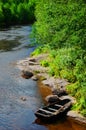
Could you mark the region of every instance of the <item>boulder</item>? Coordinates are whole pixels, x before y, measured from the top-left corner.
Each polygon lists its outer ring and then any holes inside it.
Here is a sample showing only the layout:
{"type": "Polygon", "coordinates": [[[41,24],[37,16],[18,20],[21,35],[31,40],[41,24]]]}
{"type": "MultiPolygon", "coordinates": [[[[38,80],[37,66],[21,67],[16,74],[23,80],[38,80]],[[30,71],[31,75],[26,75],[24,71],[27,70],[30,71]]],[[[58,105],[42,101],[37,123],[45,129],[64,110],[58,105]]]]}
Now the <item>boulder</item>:
{"type": "Polygon", "coordinates": [[[34,62],[36,62],[36,59],[34,58],[30,58],[29,61],[34,62]]]}
{"type": "Polygon", "coordinates": [[[64,95],[66,96],[61,96],[60,98],[61,100],[68,99],[73,103],[71,104],[75,104],[76,103],[76,99],[73,97],[69,95],[64,95]]]}
{"type": "Polygon", "coordinates": [[[24,71],[23,69],[22,73],[22,77],[28,79],[32,77],[33,75],[33,73],[28,71],[24,71]]]}
{"type": "Polygon", "coordinates": [[[45,99],[48,103],[52,103],[60,101],[59,97],[56,95],[48,95],[45,99]]]}
{"type": "Polygon", "coordinates": [[[52,91],[53,95],[56,95],[60,97],[66,95],[68,95],[66,91],[65,90],[61,90],[53,89],[52,91]]]}

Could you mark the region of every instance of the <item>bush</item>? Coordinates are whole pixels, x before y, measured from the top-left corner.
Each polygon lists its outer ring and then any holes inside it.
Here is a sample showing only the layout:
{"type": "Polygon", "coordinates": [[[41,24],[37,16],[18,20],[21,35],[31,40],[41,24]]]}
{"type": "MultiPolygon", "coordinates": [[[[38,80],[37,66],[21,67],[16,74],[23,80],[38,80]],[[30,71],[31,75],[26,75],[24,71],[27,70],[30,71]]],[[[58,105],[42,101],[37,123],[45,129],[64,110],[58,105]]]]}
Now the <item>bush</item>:
{"type": "Polygon", "coordinates": [[[4,16],[1,10],[0,13],[0,27],[3,27],[4,25],[4,16]]]}
{"type": "Polygon", "coordinates": [[[35,0],[24,0],[26,1],[22,0],[18,1],[13,0],[9,1],[11,0],[5,0],[1,2],[0,3],[0,14],[1,14],[0,18],[1,16],[0,21],[0,26],[1,28],[3,24],[5,26],[7,27],[11,25],[20,24],[29,24],[34,22],[35,20],[34,12],[35,8],[35,0]]]}
{"type": "Polygon", "coordinates": [[[84,1],[83,0],[79,1],[67,1],[62,0],[60,1],[54,1],[50,0],[49,2],[47,1],[38,1],[36,7],[36,11],[35,13],[37,21],[35,24],[35,31],[34,35],[36,39],[36,42],[42,44],[46,44],[46,43],[50,45],[50,47],[56,49],[56,48],[60,48],[64,46],[71,47],[76,46],[81,47],[84,49],[86,46],[85,42],[86,40],[86,28],[85,30],[86,22],[86,5],[84,1]]]}

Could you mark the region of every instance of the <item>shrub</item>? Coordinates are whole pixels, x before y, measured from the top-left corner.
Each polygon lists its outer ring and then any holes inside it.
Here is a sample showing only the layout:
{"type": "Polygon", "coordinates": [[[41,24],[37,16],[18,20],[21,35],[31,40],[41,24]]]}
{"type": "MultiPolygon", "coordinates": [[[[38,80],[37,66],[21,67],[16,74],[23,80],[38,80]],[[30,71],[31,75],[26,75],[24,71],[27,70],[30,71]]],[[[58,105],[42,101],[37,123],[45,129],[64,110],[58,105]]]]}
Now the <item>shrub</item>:
{"type": "Polygon", "coordinates": [[[35,8],[35,0],[27,0],[23,1],[25,0],[19,0],[21,1],[17,0],[16,1],[14,0],[6,0],[2,1],[2,0],[0,2],[0,11],[1,17],[0,15],[1,19],[0,22],[0,26],[1,28],[3,24],[5,26],[7,27],[11,25],[20,24],[26,24],[33,23],[35,20],[34,12],[35,8]],[[3,16],[4,18],[4,19],[2,18],[3,16]]]}

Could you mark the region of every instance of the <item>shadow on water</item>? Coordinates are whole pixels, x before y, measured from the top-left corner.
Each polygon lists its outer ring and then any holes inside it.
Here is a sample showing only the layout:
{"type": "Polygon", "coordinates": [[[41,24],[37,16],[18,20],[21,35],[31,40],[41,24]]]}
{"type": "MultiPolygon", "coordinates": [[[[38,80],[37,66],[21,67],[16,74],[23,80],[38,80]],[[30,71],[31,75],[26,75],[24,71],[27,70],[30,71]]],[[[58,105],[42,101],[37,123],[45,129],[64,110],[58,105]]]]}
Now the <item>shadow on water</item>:
{"type": "Polygon", "coordinates": [[[29,26],[30,27],[24,26],[20,27],[22,26],[14,26],[16,27],[12,27],[8,29],[4,29],[0,31],[0,50],[6,52],[7,51],[11,51],[20,49],[30,47],[30,48],[33,47],[30,43],[30,40],[29,35],[31,31],[31,27],[29,26]]]}
{"type": "Polygon", "coordinates": [[[14,42],[14,40],[0,40],[0,50],[5,51],[9,51],[13,49],[15,47],[19,46],[20,44],[17,40],[16,38],[14,42]]]}

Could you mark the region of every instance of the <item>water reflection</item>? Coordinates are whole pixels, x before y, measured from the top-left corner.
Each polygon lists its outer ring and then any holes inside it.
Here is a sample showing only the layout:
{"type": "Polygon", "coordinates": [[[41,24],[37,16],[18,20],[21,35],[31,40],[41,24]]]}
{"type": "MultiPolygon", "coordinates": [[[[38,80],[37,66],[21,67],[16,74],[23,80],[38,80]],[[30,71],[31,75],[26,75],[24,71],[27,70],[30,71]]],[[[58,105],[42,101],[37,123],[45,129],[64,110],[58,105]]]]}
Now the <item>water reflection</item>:
{"type": "Polygon", "coordinates": [[[9,51],[13,49],[15,47],[19,46],[20,44],[17,40],[16,38],[14,42],[14,40],[0,40],[0,50],[5,51],[9,51]]]}
{"type": "Polygon", "coordinates": [[[15,50],[19,48],[19,49],[22,48],[26,47],[30,47],[30,42],[29,35],[31,31],[31,27],[30,26],[26,27],[28,26],[21,26],[23,27],[19,26],[14,26],[16,27],[12,27],[8,29],[1,30],[0,33],[0,50],[3,51],[8,51],[15,50]]]}

